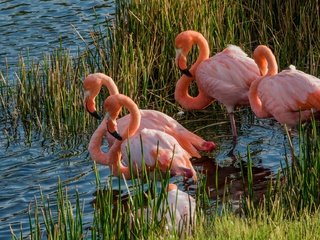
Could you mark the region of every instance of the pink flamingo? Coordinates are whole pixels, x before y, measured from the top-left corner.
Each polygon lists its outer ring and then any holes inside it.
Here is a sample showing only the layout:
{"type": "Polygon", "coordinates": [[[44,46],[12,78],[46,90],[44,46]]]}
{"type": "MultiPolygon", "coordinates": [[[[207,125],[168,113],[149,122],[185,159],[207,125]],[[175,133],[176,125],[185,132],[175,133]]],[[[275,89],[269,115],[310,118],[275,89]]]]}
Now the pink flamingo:
{"type": "Polygon", "coordinates": [[[169,170],[171,175],[180,175],[197,180],[196,173],[190,161],[191,155],[182,148],[174,137],[158,130],[145,128],[139,131],[141,120],[141,114],[136,104],[127,96],[119,94],[109,96],[105,101],[104,106],[108,114],[92,136],[89,145],[89,151],[92,159],[98,163],[111,166],[112,172],[116,177],[119,173],[129,180],[131,176],[129,165],[131,159],[134,169],[134,173],[139,172],[145,163],[147,169],[151,171],[158,165],[162,172],[169,170]],[[113,134],[119,136],[119,140],[114,142],[110,149],[107,153],[102,152],[100,148],[106,129],[111,133],[117,132],[117,118],[121,110],[122,106],[126,107],[130,113],[130,120],[124,132],[113,134]],[[125,166],[121,163],[123,162],[127,165],[125,166]]]}
{"type": "Polygon", "coordinates": [[[100,91],[102,86],[106,86],[108,90],[110,95],[118,94],[119,92],[117,87],[112,78],[102,73],[93,73],[95,74],[90,74],[85,78],[83,82],[84,94],[84,106],[87,111],[93,116],[96,118],[100,119],[100,117],[97,112],[96,110],[95,103],[95,99],[97,95],[98,95],[100,91]]]}
{"type": "MultiPolygon", "coordinates": [[[[141,118],[141,123],[138,131],[140,131],[144,128],[153,129],[157,130],[162,131],[174,137],[185,150],[188,151],[191,156],[199,158],[201,157],[198,151],[205,151],[209,152],[215,149],[216,147],[215,143],[210,141],[206,141],[199,136],[191,132],[185,128],[175,120],[169,116],[161,112],[153,110],[140,110],[141,118]]],[[[101,73],[94,73],[96,74],[91,74],[84,80],[83,84],[85,92],[84,106],[91,115],[98,117],[95,106],[95,98],[99,93],[102,86],[106,86],[109,91],[110,95],[117,94],[118,92],[117,86],[111,78],[101,73]]],[[[130,114],[117,120],[117,123],[120,130],[126,127],[130,119],[130,114]]],[[[107,139],[110,147],[114,143],[115,139],[110,133],[107,133],[107,139]]]]}
{"type": "Polygon", "coordinates": [[[149,208],[144,210],[145,217],[152,219],[158,219],[160,222],[163,218],[163,213],[165,213],[166,225],[167,229],[171,230],[175,229],[179,234],[190,234],[192,226],[195,222],[196,218],[196,202],[194,198],[185,192],[179,190],[176,184],[169,183],[167,190],[167,197],[162,200],[164,200],[161,204],[160,209],[157,216],[154,216],[153,205],[157,203],[159,199],[155,199],[150,203],[153,204],[149,208]]]}
{"type": "Polygon", "coordinates": [[[271,50],[267,46],[261,45],[254,50],[254,58],[262,73],[268,66],[268,70],[265,76],[254,81],[251,85],[249,93],[249,98],[252,110],[258,118],[265,118],[273,116],[277,121],[288,126],[288,128],[291,128],[298,124],[300,119],[303,121],[307,120],[311,115],[313,110],[315,111],[320,110],[320,79],[298,70],[293,66],[286,70],[284,70],[277,74],[278,69],[275,58],[271,50]]]}
{"type": "Polygon", "coordinates": [[[216,99],[226,107],[230,120],[234,142],[237,138],[237,132],[234,117],[234,110],[237,105],[249,105],[248,95],[249,87],[253,80],[260,76],[259,70],[253,59],[249,58],[239,47],[230,45],[221,52],[209,58],[209,48],[208,43],[201,33],[189,30],[179,33],[175,39],[176,55],[176,64],[183,73],[182,77],[177,82],[175,90],[175,99],[184,109],[202,109],[209,105],[212,101],[216,99]],[[189,71],[187,68],[187,56],[189,52],[194,44],[198,45],[199,49],[199,55],[195,63],[191,67],[189,71]],[[188,89],[194,78],[198,87],[199,96],[193,97],[188,94],[188,89]]]}

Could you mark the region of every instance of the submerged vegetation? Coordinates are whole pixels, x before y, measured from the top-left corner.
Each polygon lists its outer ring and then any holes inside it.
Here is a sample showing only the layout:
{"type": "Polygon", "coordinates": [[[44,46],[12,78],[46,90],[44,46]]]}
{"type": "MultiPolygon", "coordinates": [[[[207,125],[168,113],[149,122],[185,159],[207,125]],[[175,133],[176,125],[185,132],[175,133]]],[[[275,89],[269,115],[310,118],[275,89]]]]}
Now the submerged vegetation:
{"type": "MultiPolygon", "coordinates": [[[[58,139],[75,136],[85,142],[97,123],[82,108],[82,80],[87,74],[98,71],[104,72],[116,81],[120,92],[133,98],[141,108],[157,109],[171,115],[180,110],[173,97],[174,86],[180,75],[174,64],[174,38],[180,32],[187,29],[193,29],[202,33],[208,40],[212,55],[231,44],[239,45],[250,55],[255,47],[261,43],[272,47],[281,69],[293,64],[299,69],[316,76],[320,75],[320,16],[319,1],[290,0],[285,3],[276,0],[241,1],[235,0],[227,1],[217,0],[213,1],[195,0],[183,1],[163,0],[115,0],[115,16],[92,31],[92,42],[86,43],[86,50],[75,57],[69,55],[68,51],[61,49],[43,57],[39,62],[21,58],[19,62],[19,68],[14,79],[7,79],[9,75],[1,68],[0,77],[0,117],[6,119],[13,132],[8,132],[8,141],[12,141],[14,129],[18,124],[22,124],[26,139],[31,139],[34,134],[41,132],[47,137],[58,139]]],[[[319,232],[320,156],[319,130],[315,119],[311,124],[301,125],[299,132],[299,149],[291,149],[296,153],[293,166],[288,153],[287,163],[269,183],[263,198],[257,198],[252,188],[250,157],[243,160],[248,162],[248,168],[243,181],[247,190],[240,201],[237,214],[230,210],[230,204],[227,200],[222,202],[223,212],[216,204],[212,209],[207,201],[205,184],[200,181],[197,192],[198,216],[196,225],[188,238],[201,239],[233,239],[260,238],[283,239],[316,238],[319,232]]],[[[89,236],[94,239],[143,238],[157,239],[162,238],[178,238],[178,234],[164,235],[163,224],[156,221],[148,222],[136,210],[152,199],[151,192],[145,192],[144,185],[138,181],[132,183],[136,195],[128,197],[128,204],[125,208],[119,199],[114,199],[113,191],[110,185],[101,183],[97,171],[97,199],[92,223],[87,226],[82,222],[83,210],[81,200],[77,195],[75,203],[70,202],[63,186],[58,183],[57,203],[52,206],[49,200],[41,195],[41,203],[30,207],[30,231],[31,239],[81,239],[89,236]]],[[[107,94],[103,92],[98,99],[99,107],[107,94]]],[[[13,239],[23,239],[22,234],[18,236],[13,233],[13,239]]],[[[197,49],[194,49],[191,57],[196,58],[197,49]]],[[[165,197],[165,191],[160,191],[159,195],[165,197]]],[[[217,103],[210,108],[221,108],[217,103]]],[[[156,187],[148,183],[151,189],[156,190],[156,187]]],[[[160,184],[168,184],[168,178],[160,184]]]]}

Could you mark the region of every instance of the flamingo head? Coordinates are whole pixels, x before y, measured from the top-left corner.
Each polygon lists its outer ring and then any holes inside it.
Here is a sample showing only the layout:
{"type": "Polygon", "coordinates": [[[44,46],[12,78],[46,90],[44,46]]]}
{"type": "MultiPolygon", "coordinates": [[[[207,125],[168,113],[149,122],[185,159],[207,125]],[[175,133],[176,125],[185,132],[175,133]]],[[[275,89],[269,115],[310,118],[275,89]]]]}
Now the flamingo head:
{"type": "Polygon", "coordinates": [[[177,35],[175,42],[176,55],[175,62],[177,66],[183,74],[187,75],[188,77],[192,77],[192,75],[189,71],[187,65],[187,56],[189,52],[190,51],[191,51],[194,41],[193,37],[189,33],[189,31],[185,31],[177,35]]]}
{"type": "Polygon", "coordinates": [[[94,77],[92,73],[85,78],[83,82],[84,94],[84,99],[83,103],[86,110],[94,117],[98,119],[102,119],[101,118],[97,112],[96,109],[95,97],[99,94],[101,87],[101,81],[97,78],[94,77]]]}
{"type": "Polygon", "coordinates": [[[121,105],[117,102],[112,99],[115,99],[111,96],[107,98],[104,103],[104,108],[106,112],[105,117],[107,121],[107,129],[110,134],[114,137],[120,141],[122,141],[123,140],[119,133],[118,134],[117,125],[116,118],[117,118],[121,110],[121,105]]]}

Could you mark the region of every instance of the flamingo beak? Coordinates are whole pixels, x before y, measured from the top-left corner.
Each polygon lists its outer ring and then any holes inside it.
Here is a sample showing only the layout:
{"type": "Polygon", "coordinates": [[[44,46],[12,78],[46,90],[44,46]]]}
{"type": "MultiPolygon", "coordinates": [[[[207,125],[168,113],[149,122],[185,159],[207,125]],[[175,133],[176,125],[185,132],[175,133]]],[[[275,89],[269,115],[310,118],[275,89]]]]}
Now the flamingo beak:
{"type": "Polygon", "coordinates": [[[107,112],[105,116],[105,117],[107,120],[107,130],[111,135],[117,139],[117,140],[122,141],[123,139],[120,135],[116,130],[114,126],[111,128],[115,131],[110,131],[108,124],[108,121],[111,119],[109,113],[107,112]]]}
{"type": "Polygon", "coordinates": [[[84,104],[86,111],[90,113],[90,115],[91,115],[96,118],[96,119],[101,120],[101,118],[95,109],[95,103],[94,99],[91,99],[90,96],[90,91],[86,90],[84,93],[84,104]]]}
{"type": "Polygon", "coordinates": [[[92,113],[89,109],[87,101],[85,105],[86,105],[86,111],[90,113],[89,114],[99,120],[101,120],[101,116],[96,112],[98,111],[93,111],[92,113]]]}
{"type": "Polygon", "coordinates": [[[182,50],[181,48],[176,48],[176,55],[175,62],[179,69],[182,74],[184,74],[189,77],[192,77],[192,75],[189,70],[188,68],[182,69],[184,68],[180,67],[180,58],[183,57],[182,50]]]}
{"type": "Polygon", "coordinates": [[[123,140],[119,133],[116,131],[112,131],[114,132],[109,131],[109,130],[108,128],[108,132],[114,137],[118,140],[121,141],[123,140]]]}

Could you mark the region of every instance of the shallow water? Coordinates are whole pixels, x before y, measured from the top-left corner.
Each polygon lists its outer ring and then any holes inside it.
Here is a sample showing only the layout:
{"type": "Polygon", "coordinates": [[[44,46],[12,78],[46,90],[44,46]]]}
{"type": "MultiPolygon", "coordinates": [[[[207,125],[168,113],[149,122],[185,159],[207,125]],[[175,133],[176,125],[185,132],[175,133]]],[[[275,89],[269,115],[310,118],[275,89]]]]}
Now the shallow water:
{"type": "Polygon", "coordinates": [[[12,0],[1,0],[0,5],[0,70],[6,73],[6,66],[8,66],[10,75],[14,71],[20,54],[23,58],[37,59],[41,59],[42,54],[60,47],[65,48],[70,50],[71,54],[76,53],[77,51],[85,48],[85,44],[77,34],[77,30],[86,41],[90,41],[90,33],[96,24],[103,22],[107,17],[109,18],[113,11],[113,5],[111,0],[96,0],[92,1],[80,0],[70,0],[66,1],[58,0],[34,0],[30,1],[12,0]]]}
{"type": "MultiPolygon", "coordinates": [[[[75,199],[75,189],[79,192],[80,198],[85,204],[85,213],[83,222],[90,226],[93,209],[90,203],[94,198],[95,186],[95,175],[93,171],[93,165],[87,150],[87,141],[77,143],[72,146],[35,136],[31,143],[25,143],[24,132],[22,128],[18,126],[16,138],[11,140],[4,134],[0,134],[0,161],[2,172],[0,176],[0,229],[1,237],[10,238],[10,224],[17,234],[21,223],[27,234],[29,229],[27,209],[30,203],[34,204],[34,199],[40,200],[40,186],[44,195],[49,197],[54,202],[56,194],[58,178],[62,181],[63,185],[68,187],[71,200],[75,199]]],[[[232,147],[232,140],[227,119],[222,119],[221,124],[203,129],[198,131],[204,138],[215,141],[219,147],[215,152],[203,157],[195,162],[195,167],[197,171],[207,174],[207,184],[212,191],[210,195],[213,201],[223,192],[226,179],[230,186],[231,195],[236,201],[243,192],[243,188],[239,164],[241,159],[245,162],[247,158],[247,146],[249,146],[254,167],[253,168],[254,181],[257,192],[263,192],[266,182],[278,169],[285,156],[284,146],[286,143],[283,128],[272,120],[256,120],[248,122],[246,114],[242,114],[238,124],[240,127],[238,143],[234,151],[235,157],[230,157],[228,153],[232,147]],[[215,189],[216,168],[218,168],[219,184],[219,189],[215,189]]],[[[209,118],[206,120],[188,123],[183,119],[179,120],[187,127],[196,131],[202,126],[207,126],[215,120],[209,118]]],[[[172,178],[172,181],[177,183],[182,190],[187,190],[194,195],[195,186],[184,182],[178,178],[172,178]]],[[[103,182],[110,173],[109,169],[103,165],[98,167],[103,182]]],[[[9,123],[2,119],[0,132],[7,132],[12,136],[9,123]]],[[[114,178],[115,188],[119,182],[114,178]]]]}

